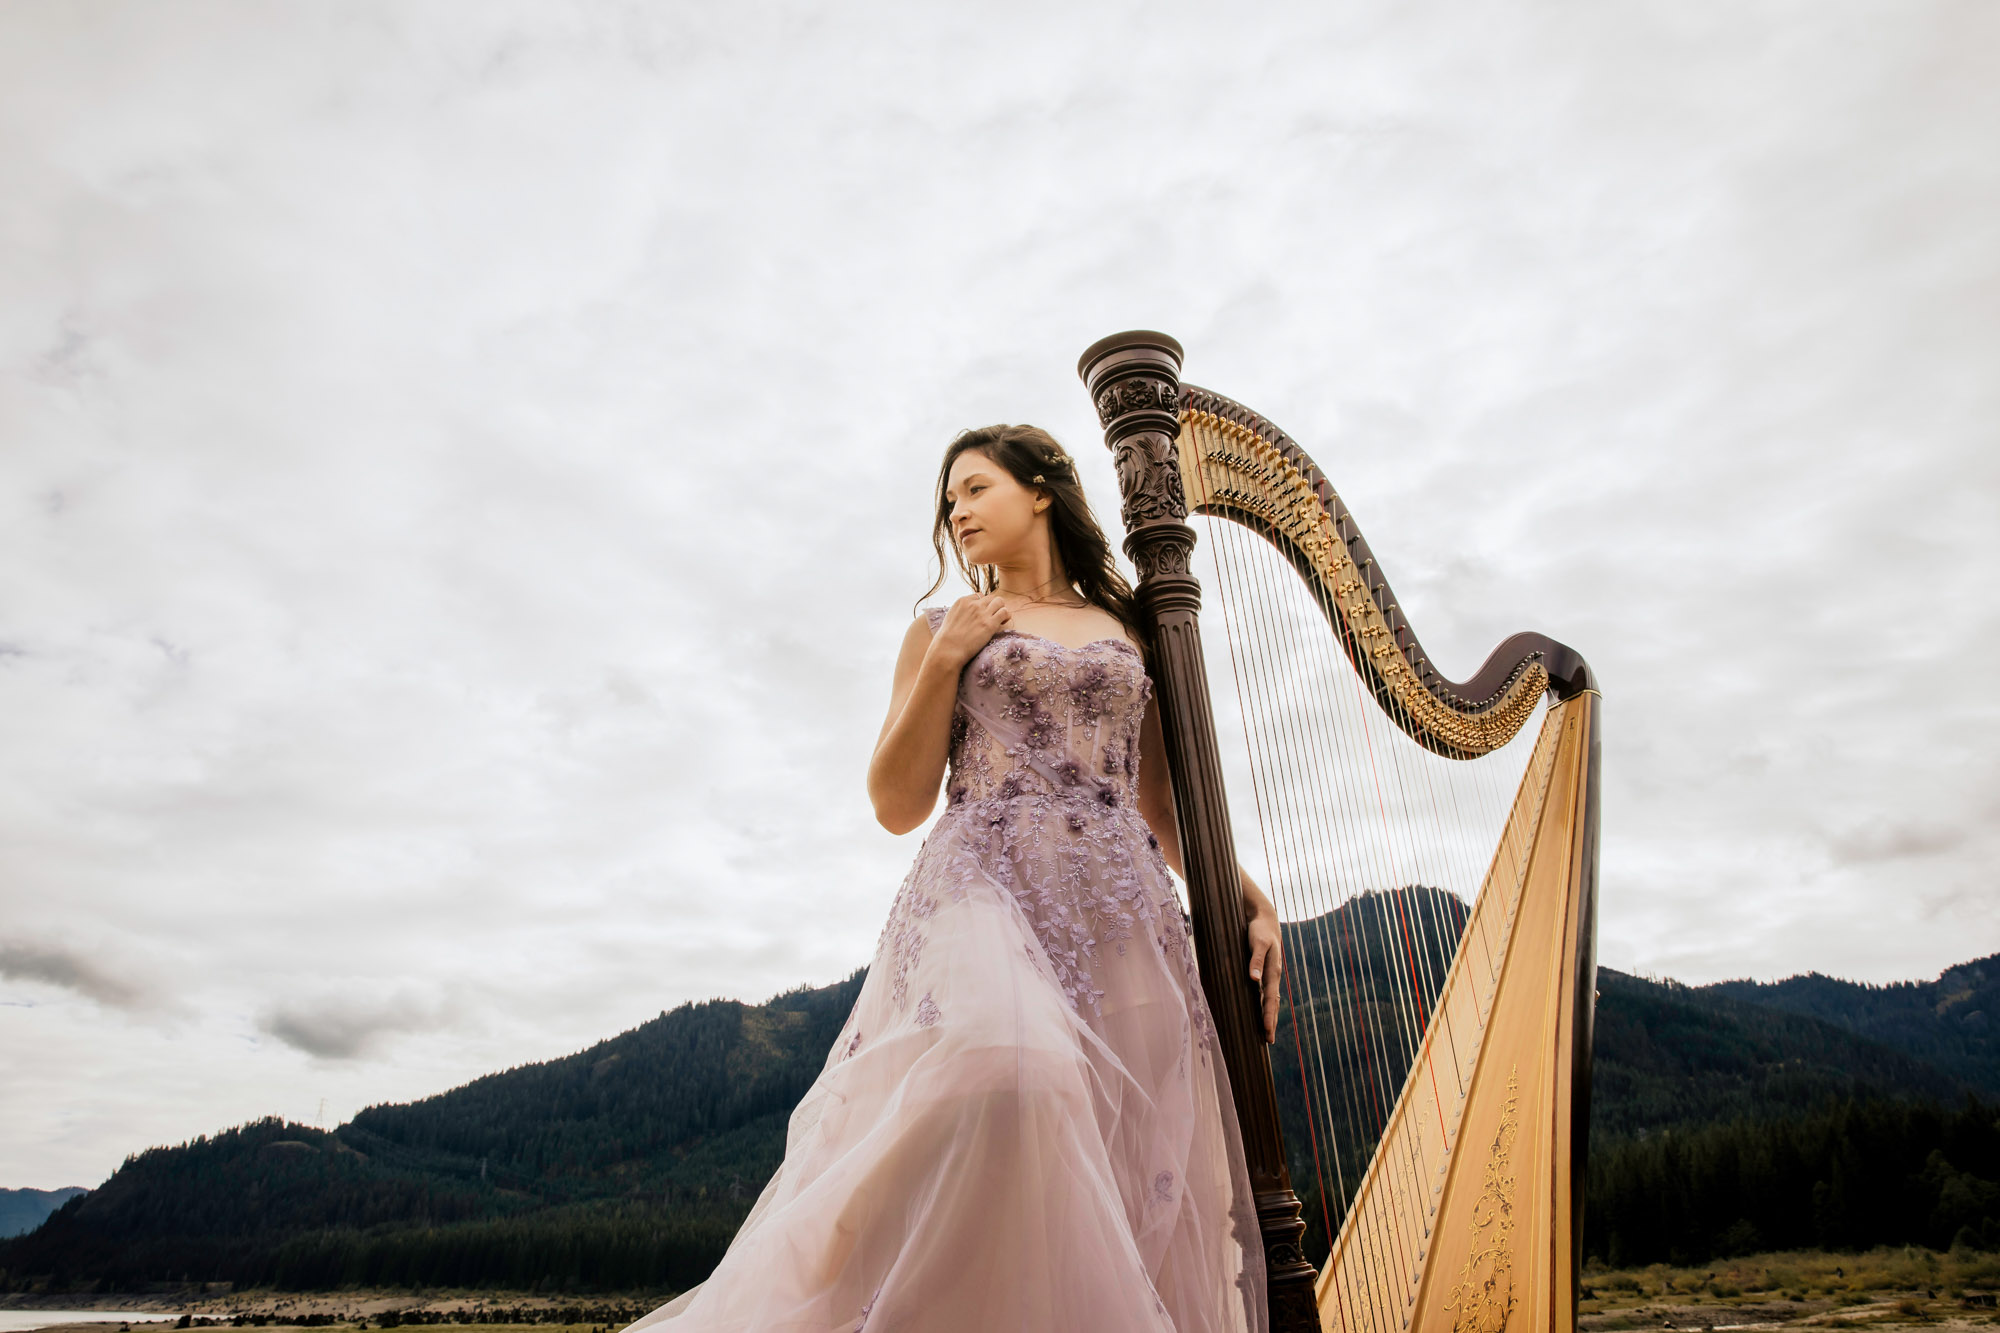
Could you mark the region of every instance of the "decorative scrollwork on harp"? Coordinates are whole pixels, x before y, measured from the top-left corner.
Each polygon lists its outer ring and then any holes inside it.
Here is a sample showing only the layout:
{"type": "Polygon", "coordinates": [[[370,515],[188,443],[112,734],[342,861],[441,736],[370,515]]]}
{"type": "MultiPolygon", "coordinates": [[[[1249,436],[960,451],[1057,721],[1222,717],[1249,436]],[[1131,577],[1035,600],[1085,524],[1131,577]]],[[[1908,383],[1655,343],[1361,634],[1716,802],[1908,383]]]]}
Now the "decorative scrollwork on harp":
{"type": "MultiPolygon", "coordinates": [[[[1430,663],[1344,503],[1304,451],[1265,419],[1216,393],[1183,385],[1179,465],[1192,511],[1228,517],[1263,534],[1285,552],[1315,591],[1322,610],[1354,665],[1385,708],[1418,743],[1450,757],[1469,758],[1489,753],[1513,739],[1551,686],[1550,657],[1576,672],[1580,658],[1536,634],[1510,638],[1467,683],[1451,682],[1430,663]]],[[[1568,692],[1568,679],[1557,682],[1559,694],[1568,692]]]]}
{"type": "Polygon", "coordinates": [[[1512,1170],[1513,1150],[1520,1131],[1518,1066],[1510,1070],[1506,1102],[1484,1166],[1481,1192],[1471,1209],[1472,1246],[1457,1281],[1444,1302],[1444,1308],[1454,1313],[1453,1333],[1502,1333],[1516,1306],[1513,1284],[1516,1176],[1512,1170]]]}

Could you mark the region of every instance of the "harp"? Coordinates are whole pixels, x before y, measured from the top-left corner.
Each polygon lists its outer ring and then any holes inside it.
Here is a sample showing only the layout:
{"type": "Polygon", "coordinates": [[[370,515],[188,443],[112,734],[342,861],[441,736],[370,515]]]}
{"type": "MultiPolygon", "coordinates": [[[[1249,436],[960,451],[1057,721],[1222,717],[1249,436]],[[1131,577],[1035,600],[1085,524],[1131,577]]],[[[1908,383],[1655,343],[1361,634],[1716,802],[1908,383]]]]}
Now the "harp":
{"type": "Polygon", "coordinates": [[[1165,334],[1134,331],[1096,342],[1078,364],[1113,454],[1165,734],[1200,970],[1216,1022],[1242,1133],[1269,1277],[1270,1327],[1277,1333],[1311,1330],[1541,1330],[1574,1327],[1588,1115],[1595,966],[1599,694],[1580,655],[1538,633],[1508,637],[1468,680],[1452,681],[1428,658],[1345,505],[1299,445],[1247,407],[1178,381],[1183,349],[1165,334]],[[1260,1002],[1245,971],[1237,844],[1225,795],[1217,713],[1234,711],[1250,781],[1238,822],[1255,828],[1268,891],[1284,921],[1286,991],[1276,1046],[1263,1043],[1260,1002]],[[1212,698],[1198,615],[1202,601],[1191,515],[1204,515],[1230,673],[1212,698]],[[1308,1221],[1325,1256],[1308,1259],[1308,1221]]]}

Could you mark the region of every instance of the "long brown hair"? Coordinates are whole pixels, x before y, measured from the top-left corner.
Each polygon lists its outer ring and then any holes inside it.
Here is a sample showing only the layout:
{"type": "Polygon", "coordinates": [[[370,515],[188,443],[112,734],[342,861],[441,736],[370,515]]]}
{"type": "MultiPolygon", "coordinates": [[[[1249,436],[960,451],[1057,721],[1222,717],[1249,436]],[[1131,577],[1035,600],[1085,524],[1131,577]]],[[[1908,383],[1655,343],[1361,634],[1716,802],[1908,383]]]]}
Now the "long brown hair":
{"type": "Polygon", "coordinates": [[[937,591],[945,579],[947,557],[979,593],[992,593],[997,577],[991,566],[969,566],[951,533],[950,504],[946,492],[953,463],[964,453],[978,451],[1008,472],[1019,484],[1049,497],[1050,530],[1055,553],[1065,577],[1080,596],[1114,616],[1139,644],[1145,641],[1132,588],[1114,563],[1110,545],[1089,507],[1072,460],[1049,433],[1029,425],[996,425],[962,431],[947,447],[938,473],[933,541],[939,562],[939,575],[918,603],[937,591]]]}

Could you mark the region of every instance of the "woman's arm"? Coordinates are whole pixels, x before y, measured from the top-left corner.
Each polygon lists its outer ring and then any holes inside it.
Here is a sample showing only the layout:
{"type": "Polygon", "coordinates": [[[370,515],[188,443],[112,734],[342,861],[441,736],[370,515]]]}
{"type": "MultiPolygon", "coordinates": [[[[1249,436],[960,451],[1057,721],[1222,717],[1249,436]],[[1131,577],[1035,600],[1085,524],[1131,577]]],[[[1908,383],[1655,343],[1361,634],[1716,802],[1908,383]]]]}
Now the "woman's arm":
{"type": "Polygon", "coordinates": [[[923,616],[911,621],[896,663],[890,706],[866,775],[868,791],[878,822],[891,833],[904,834],[921,825],[935,807],[949,755],[950,731],[960,674],[967,662],[1006,622],[1010,614],[997,597],[971,595],[952,604],[934,636],[923,616]]]}
{"type": "MultiPolygon", "coordinates": [[[[1281,933],[1275,906],[1239,864],[1237,869],[1245,914],[1250,977],[1260,983],[1266,1043],[1275,1041],[1283,968],[1281,933]]],[[[1149,703],[1142,723],[1139,808],[1159,843],[1169,867],[1185,878],[1156,693],[1149,703]]]]}

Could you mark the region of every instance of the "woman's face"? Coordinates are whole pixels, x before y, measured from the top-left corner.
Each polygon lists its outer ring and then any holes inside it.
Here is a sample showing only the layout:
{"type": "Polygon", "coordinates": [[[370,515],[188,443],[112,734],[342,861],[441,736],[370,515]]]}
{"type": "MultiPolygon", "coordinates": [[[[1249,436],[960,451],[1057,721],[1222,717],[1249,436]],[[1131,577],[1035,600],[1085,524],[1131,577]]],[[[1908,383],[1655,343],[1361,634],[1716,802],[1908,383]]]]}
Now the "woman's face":
{"type": "Polygon", "coordinates": [[[949,526],[968,565],[1003,565],[1015,562],[1037,542],[1046,543],[1044,510],[1046,506],[1035,489],[1024,486],[982,452],[970,449],[955,458],[947,478],[946,497],[949,526]]]}

